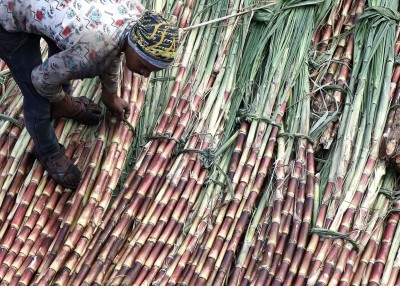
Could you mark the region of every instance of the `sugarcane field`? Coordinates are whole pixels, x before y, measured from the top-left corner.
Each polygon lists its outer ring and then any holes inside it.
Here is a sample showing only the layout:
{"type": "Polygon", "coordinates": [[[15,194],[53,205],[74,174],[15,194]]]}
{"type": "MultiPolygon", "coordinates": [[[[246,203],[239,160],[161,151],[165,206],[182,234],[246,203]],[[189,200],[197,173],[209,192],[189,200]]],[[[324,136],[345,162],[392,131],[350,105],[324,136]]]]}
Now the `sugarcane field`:
{"type": "MultiPolygon", "coordinates": [[[[57,183],[35,156],[35,148],[24,118],[24,97],[5,61],[0,62],[0,286],[151,285],[246,285],[301,286],[305,285],[400,286],[400,0],[142,0],[145,9],[158,12],[179,28],[179,46],[171,65],[146,77],[127,68],[126,59],[117,67],[119,74],[118,95],[129,104],[129,116],[121,121],[107,109],[102,101],[102,82],[99,76],[71,80],[73,97],[85,96],[101,107],[101,121],[96,125],[86,125],[67,118],[52,119],[55,133],[67,156],[82,173],[77,189],[65,187],[57,183]]],[[[50,49],[43,38],[40,42],[41,58],[46,62],[50,49]]]]}

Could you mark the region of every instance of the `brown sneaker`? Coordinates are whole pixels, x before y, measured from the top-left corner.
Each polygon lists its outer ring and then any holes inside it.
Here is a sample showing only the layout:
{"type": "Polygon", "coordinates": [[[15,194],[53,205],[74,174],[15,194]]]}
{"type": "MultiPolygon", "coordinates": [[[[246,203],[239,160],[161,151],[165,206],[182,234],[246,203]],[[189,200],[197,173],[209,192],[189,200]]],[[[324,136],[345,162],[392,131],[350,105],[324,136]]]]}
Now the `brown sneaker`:
{"type": "Polygon", "coordinates": [[[52,178],[54,179],[56,183],[70,189],[76,189],[78,186],[81,179],[81,173],[80,171],[65,154],[65,149],[60,143],[60,150],[55,153],[51,154],[40,155],[36,148],[33,148],[33,153],[34,155],[44,167],[52,178]]]}
{"type": "Polygon", "coordinates": [[[96,125],[100,122],[101,118],[101,108],[95,103],[91,100],[84,96],[80,97],[74,97],[70,95],[66,94],[62,100],[57,102],[52,103],[51,108],[51,118],[55,119],[64,118],[68,118],[73,119],[80,123],[87,125],[96,125]]]}

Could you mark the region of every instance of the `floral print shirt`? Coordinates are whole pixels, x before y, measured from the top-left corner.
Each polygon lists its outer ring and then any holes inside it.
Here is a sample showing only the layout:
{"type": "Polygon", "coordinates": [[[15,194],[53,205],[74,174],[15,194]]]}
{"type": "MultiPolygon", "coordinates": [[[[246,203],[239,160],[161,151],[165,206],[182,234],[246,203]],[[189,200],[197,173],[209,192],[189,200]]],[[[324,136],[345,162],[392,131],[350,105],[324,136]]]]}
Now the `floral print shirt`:
{"type": "Polygon", "coordinates": [[[104,89],[114,93],[118,87],[118,73],[121,59],[120,54],[120,49],[127,34],[145,9],[139,1],[130,0],[0,0],[0,24],[7,32],[23,32],[36,34],[48,37],[60,48],[61,52],[53,55],[32,71],[32,82],[39,93],[52,101],[58,101],[63,97],[61,84],[73,79],[80,79],[100,75],[104,89]]]}

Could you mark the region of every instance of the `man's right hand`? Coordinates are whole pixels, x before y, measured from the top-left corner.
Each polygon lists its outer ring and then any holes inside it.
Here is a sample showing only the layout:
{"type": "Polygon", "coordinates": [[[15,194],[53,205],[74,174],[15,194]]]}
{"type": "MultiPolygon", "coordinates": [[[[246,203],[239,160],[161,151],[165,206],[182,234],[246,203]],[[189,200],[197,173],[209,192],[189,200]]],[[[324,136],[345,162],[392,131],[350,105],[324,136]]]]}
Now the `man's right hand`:
{"type": "Polygon", "coordinates": [[[129,117],[130,113],[130,107],[128,103],[123,99],[117,96],[117,95],[103,90],[102,96],[101,99],[104,104],[111,113],[114,116],[119,120],[127,119],[129,117]]]}

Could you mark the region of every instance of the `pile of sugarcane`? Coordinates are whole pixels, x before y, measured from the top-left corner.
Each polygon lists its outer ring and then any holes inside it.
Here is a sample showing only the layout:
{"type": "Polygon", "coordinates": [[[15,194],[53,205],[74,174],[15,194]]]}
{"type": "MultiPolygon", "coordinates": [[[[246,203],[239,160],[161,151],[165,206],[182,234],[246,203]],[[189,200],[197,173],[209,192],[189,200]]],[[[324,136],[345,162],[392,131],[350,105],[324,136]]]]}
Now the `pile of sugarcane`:
{"type": "MultiPolygon", "coordinates": [[[[24,127],[22,104],[23,97],[5,64],[0,62],[0,285],[315,285],[400,285],[400,205],[396,169],[400,166],[399,139],[400,64],[399,3],[389,0],[299,0],[255,1],[158,0],[142,2],[148,8],[162,12],[181,28],[181,46],[172,66],[145,79],[121,66],[121,96],[130,103],[132,112],[128,120],[119,122],[104,109],[104,118],[98,126],[89,127],[62,119],[54,122],[57,135],[72,159],[82,171],[84,177],[77,190],[64,189],[55,183],[32,155],[33,143],[24,127]]],[[[73,81],[73,96],[88,96],[100,104],[101,84],[98,78],[73,81]]]]}

